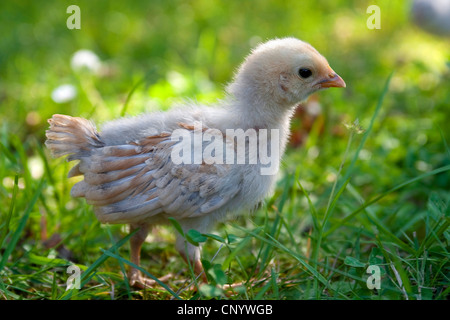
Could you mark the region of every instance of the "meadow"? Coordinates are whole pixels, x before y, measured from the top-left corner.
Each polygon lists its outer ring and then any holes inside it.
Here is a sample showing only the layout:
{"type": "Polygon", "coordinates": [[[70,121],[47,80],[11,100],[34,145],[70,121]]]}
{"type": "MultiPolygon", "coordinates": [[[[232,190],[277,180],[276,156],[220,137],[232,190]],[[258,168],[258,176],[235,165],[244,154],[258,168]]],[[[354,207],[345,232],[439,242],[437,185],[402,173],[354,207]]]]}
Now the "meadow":
{"type": "Polygon", "coordinates": [[[19,1],[0,4],[0,245],[0,300],[78,299],[82,300],[181,299],[284,300],[305,299],[344,300],[445,300],[449,298],[450,152],[450,40],[428,33],[411,22],[410,1],[379,0],[381,29],[370,29],[367,25],[369,0],[268,1],[141,1],[125,2],[99,1],[19,1]],[[44,145],[47,120],[54,113],[85,117],[98,124],[125,115],[136,115],[146,111],[165,110],[186,98],[209,104],[223,97],[223,89],[232,78],[233,71],[256,44],[267,39],[294,36],[310,43],[327,58],[333,68],[346,82],[347,89],[327,90],[311,98],[296,114],[292,128],[292,138],[285,156],[275,192],[257,211],[218,225],[211,234],[187,233],[188,241],[204,243],[202,262],[207,271],[208,283],[192,291],[193,275],[173,245],[178,223],[155,227],[143,247],[141,270],[149,277],[159,277],[170,272],[174,277],[166,284],[143,290],[131,289],[125,277],[129,262],[128,227],[121,225],[101,225],[85,200],[70,198],[70,188],[80,178],[66,179],[72,165],[61,159],[52,159],[44,145]],[[81,11],[81,29],[68,29],[66,7],[77,4],[81,11]],[[80,287],[66,290],[73,274],[68,267],[73,265],[81,270],[80,287]],[[220,287],[225,283],[242,283],[230,293],[220,287]],[[81,50],[87,60],[75,61],[73,55],[81,50]],[[375,287],[375,276],[379,276],[379,285],[375,287]]]}

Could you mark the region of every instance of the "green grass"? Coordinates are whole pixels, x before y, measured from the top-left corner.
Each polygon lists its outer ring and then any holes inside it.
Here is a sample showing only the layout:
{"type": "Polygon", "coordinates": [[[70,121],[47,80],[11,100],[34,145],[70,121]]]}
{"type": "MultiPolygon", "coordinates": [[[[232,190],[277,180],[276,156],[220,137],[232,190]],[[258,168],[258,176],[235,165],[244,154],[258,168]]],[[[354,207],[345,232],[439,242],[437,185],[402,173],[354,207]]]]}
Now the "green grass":
{"type": "MultiPolygon", "coordinates": [[[[378,1],[382,16],[382,30],[368,30],[365,26],[368,1],[343,1],[263,1],[257,6],[239,2],[228,2],[216,7],[209,1],[199,1],[189,6],[180,2],[137,2],[132,7],[119,3],[79,1],[82,12],[82,30],[72,32],[65,27],[67,4],[54,1],[43,3],[1,3],[0,20],[5,34],[0,40],[0,276],[0,299],[94,299],[239,299],[444,300],[449,298],[450,150],[449,120],[450,48],[448,41],[424,33],[409,22],[407,1],[378,1]],[[173,273],[173,279],[168,284],[145,290],[136,290],[128,286],[126,271],[130,265],[127,227],[118,225],[101,225],[83,200],[70,198],[70,188],[76,182],[66,178],[71,165],[60,159],[51,159],[44,147],[46,120],[55,112],[87,117],[99,123],[124,115],[133,115],[148,110],[166,110],[183,96],[208,103],[223,96],[222,90],[232,73],[256,40],[293,35],[310,42],[327,57],[331,65],[347,82],[346,90],[328,90],[318,94],[322,110],[301,147],[289,145],[275,192],[257,212],[218,225],[211,234],[185,233],[187,241],[204,244],[202,258],[210,284],[191,291],[192,271],[173,248],[178,223],[155,227],[143,248],[141,269],[150,279],[173,273]],[[70,56],[82,47],[94,51],[104,63],[103,73],[76,72],[70,68],[70,56]],[[70,83],[78,90],[75,98],[63,104],[54,103],[50,92],[63,83],[70,83]],[[66,290],[69,264],[81,269],[81,288],[66,290]],[[367,288],[368,266],[379,266],[381,274],[381,289],[367,288]],[[242,283],[231,295],[218,287],[227,283],[242,283]]],[[[293,121],[293,132],[303,130],[300,118],[293,121]]]]}

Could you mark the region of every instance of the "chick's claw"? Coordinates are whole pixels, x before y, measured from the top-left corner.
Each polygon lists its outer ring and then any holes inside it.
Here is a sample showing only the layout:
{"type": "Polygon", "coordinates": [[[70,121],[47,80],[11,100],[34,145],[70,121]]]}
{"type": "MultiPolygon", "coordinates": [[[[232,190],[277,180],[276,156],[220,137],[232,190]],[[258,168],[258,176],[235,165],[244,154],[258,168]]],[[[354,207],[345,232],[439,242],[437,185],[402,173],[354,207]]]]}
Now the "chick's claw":
{"type": "MultiPolygon", "coordinates": [[[[152,287],[158,286],[161,284],[157,282],[159,281],[142,276],[141,272],[140,271],[136,269],[131,269],[129,275],[129,282],[130,286],[139,289],[151,288],[152,287]]],[[[173,275],[170,273],[158,279],[160,282],[165,283],[169,281],[169,280],[173,278],[173,275]]]]}

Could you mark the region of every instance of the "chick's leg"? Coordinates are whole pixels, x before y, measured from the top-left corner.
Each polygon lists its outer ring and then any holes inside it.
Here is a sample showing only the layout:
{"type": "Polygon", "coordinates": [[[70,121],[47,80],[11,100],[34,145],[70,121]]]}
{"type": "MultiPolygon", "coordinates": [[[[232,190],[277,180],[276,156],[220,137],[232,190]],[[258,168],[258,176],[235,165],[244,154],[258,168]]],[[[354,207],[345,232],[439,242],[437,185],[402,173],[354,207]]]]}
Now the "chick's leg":
{"type": "Polygon", "coordinates": [[[201,251],[200,247],[195,246],[187,242],[181,237],[177,237],[176,244],[176,248],[177,250],[186,262],[186,263],[192,267],[195,277],[203,282],[207,283],[207,278],[200,260],[200,255],[201,251]]]}
{"type": "Polygon", "coordinates": [[[206,283],[207,282],[207,278],[205,273],[201,262],[200,259],[194,259],[186,256],[184,252],[180,252],[181,255],[188,265],[192,266],[194,273],[194,274],[197,279],[199,278],[199,276],[201,281],[206,283]]]}
{"type": "MultiPolygon", "coordinates": [[[[142,224],[138,225],[130,225],[130,233],[137,229],[140,229],[130,238],[130,246],[131,256],[130,258],[131,262],[140,267],[140,254],[142,246],[148,234],[150,225],[146,224],[142,224]]],[[[138,269],[131,267],[129,271],[129,282],[131,286],[136,287],[141,289],[152,286],[156,285],[157,283],[155,280],[144,277],[138,269]]],[[[163,282],[168,280],[171,276],[170,274],[164,277],[158,279],[163,282]]]]}

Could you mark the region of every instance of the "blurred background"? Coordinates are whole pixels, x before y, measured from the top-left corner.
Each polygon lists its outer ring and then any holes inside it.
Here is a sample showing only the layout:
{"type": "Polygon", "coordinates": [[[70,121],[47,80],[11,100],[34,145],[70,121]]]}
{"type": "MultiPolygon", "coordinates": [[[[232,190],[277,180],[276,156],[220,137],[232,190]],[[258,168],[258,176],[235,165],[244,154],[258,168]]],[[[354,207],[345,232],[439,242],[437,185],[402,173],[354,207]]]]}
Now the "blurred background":
{"type": "MultiPolygon", "coordinates": [[[[331,66],[347,83],[345,90],[330,89],[312,97],[297,113],[293,123],[292,140],[283,164],[284,175],[292,174],[298,167],[302,183],[314,202],[323,207],[349,139],[349,125],[358,120],[362,132],[368,128],[388,77],[392,74],[388,90],[369,137],[359,155],[351,183],[363,198],[368,198],[401,182],[450,163],[450,44],[448,7],[448,1],[436,1],[438,10],[431,9],[428,1],[389,0],[243,1],[168,1],[164,0],[138,1],[19,1],[0,1],[0,212],[5,218],[9,210],[15,176],[24,199],[31,199],[40,179],[47,174],[50,187],[45,189],[38,209],[33,211],[28,233],[30,239],[47,230],[51,234],[58,230],[66,238],[70,232],[86,234],[84,228],[68,230],[62,219],[74,219],[55,212],[70,211],[84,202],[68,198],[68,190],[73,181],[64,180],[69,166],[61,166],[61,160],[50,160],[43,146],[48,118],[57,113],[90,118],[98,124],[121,116],[168,108],[185,97],[209,104],[222,97],[225,85],[232,79],[233,71],[253,47],[262,41],[277,37],[293,36],[310,43],[327,58],[331,66]],[[68,5],[78,5],[81,11],[81,29],[68,29],[66,23],[71,14],[66,12],[68,5]],[[380,29],[369,29],[367,23],[372,14],[365,12],[372,3],[380,7],[380,29]]],[[[388,208],[379,215],[399,238],[405,230],[421,232],[420,224],[431,201],[443,205],[447,214],[450,201],[450,179],[448,171],[430,177],[408,189],[386,197],[388,208]]],[[[71,247],[70,238],[66,244],[82,260],[82,248],[71,247]]],[[[356,135],[350,154],[354,153],[362,135],[356,135]]],[[[25,210],[27,202],[17,201],[17,210],[25,210]]],[[[290,215],[303,215],[296,205],[290,215]]],[[[76,216],[94,216],[79,212],[76,216]]]]}

